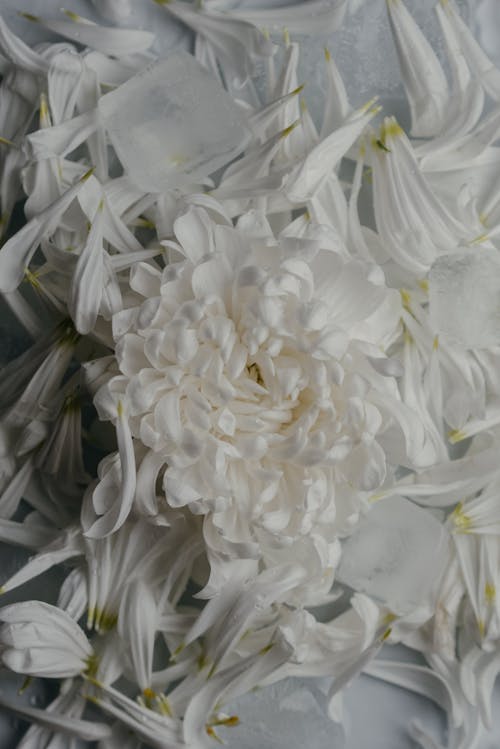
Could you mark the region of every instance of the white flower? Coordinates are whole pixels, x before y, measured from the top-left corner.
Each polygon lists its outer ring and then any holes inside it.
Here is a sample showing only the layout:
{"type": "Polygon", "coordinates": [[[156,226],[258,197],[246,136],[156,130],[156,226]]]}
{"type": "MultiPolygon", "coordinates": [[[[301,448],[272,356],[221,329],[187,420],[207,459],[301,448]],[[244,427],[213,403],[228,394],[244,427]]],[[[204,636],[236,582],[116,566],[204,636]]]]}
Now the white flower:
{"type": "MultiPolygon", "coordinates": [[[[131,288],[145,301],[113,318],[119,373],[101,388],[94,399],[101,417],[115,422],[121,452],[101,467],[101,483],[94,493],[94,509],[101,517],[87,534],[104,535],[117,529],[131,510],[134,499],[132,460],[145,448],[155,457],[149,480],[154,484],[162,465],[164,494],[170,507],[189,506],[194,513],[204,515],[204,539],[215,560],[223,555],[253,558],[259,555],[268,566],[299,558],[311,573],[306,595],[328,589],[339,552],[337,536],[361,509],[363,493],[376,490],[383,483],[393,451],[391,434],[400,429],[418,441],[414,415],[401,404],[394,379],[379,374],[372,366],[370,356],[380,357],[378,333],[364,322],[383,309],[386,321],[379,330],[397,330],[399,303],[379,280],[372,282],[364,265],[344,260],[332,251],[321,250],[321,241],[256,234],[256,215],[242,216],[236,229],[215,223],[204,209],[192,207],[175,221],[178,260],[161,272],[153,266],[139,263],[131,274],[131,288]],[[100,509],[106,486],[106,512],[100,509]]],[[[414,445],[405,461],[422,460],[421,445],[414,445]]]]}

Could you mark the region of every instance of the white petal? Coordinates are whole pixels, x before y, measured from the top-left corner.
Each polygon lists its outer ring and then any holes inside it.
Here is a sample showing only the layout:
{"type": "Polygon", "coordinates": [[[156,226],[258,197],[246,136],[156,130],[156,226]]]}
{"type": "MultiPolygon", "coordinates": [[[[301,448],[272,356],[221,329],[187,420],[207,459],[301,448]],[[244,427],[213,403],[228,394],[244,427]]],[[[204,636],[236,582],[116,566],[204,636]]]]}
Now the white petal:
{"type": "Polygon", "coordinates": [[[174,224],[174,232],[186,257],[194,264],[198,263],[204,256],[213,253],[213,246],[212,223],[204,210],[200,209],[195,206],[190,206],[184,214],[177,218],[174,224]]]}
{"type": "Polygon", "coordinates": [[[48,74],[48,96],[53,122],[56,125],[71,118],[75,107],[83,72],[83,63],[78,55],[64,51],[52,58],[48,74]]]}
{"type": "Polygon", "coordinates": [[[125,408],[121,401],[118,400],[116,429],[121,469],[121,477],[119,490],[110,508],[96,520],[90,528],[84,533],[87,538],[102,538],[113,533],[121,527],[129,515],[134,500],[136,485],[136,476],[135,457],[132,437],[125,408]]]}
{"type": "Polygon", "coordinates": [[[14,574],[3,583],[0,589],[2,594],[21,585],[66,560],[83,554],[83,549],[80,540],[80,532],[72,532],[65,532],[62,536],[51,543],[47,548],[40,551],[37,555],[33,557],[14,574]]]}
{"type": "Polygon", "coordinates": [[[64,213],[81,190],[86,180],[91,174],[87,173],[59,198],[40,214],[29,221],[26,225],[4,244],[0,251],[0,291],[5,292],[13,291],[22,281],[26,268],[29,264],[34,253],[43,238],[54,231],[64,213]]]}
{"type": "Polygon", "coordinates": [[[25,149],[30,157],[37,160],[49,158],[55,155],[64,156],[70,153],[89,138],[98,128],[99,123],[96,111],[88,111],[58,125],[42,129],[28,135],[26,139],[25,149]]]}
{"type": "Polygon", "coordinates": [[[207,682],[190,701],[186,710],[183,723],[184,729],[184,738],[187,745],[204,746],[206,731],[206,724],[217,703],[223,702],[225,698],[234,699],[241,694],[249,691],[264,678],[274,672],[288,659],[290,652],[284,643],[279,645],[274,645],[268,652],[249,657],[222,671],[211,678],[207,682]]]}
{"type": "Polygon", "coordinates": [[[285,190],[288,198],[295,202],[300,203],[311,199],[320,188],[341,159],[360,135],[370,120],[374,117],[378,110],[364,107],[355,112],[343,125],[332,133],[316,146],[300,165],[293,170],[287,182],[285,190]]]}
{"type": "Polygon", "coordinates": [[[416,137],[436,136],[442,129],[449,97],[447,80],[437,57],[431,46],[401,0],[388,0],[387,5],[394,38],[396,44],[403,80],[412,115],[412,134],[416,137]]]}
{"type": "Polygon", "coordinates": [[[36,21],[55,33],[102,52],[117,57],[130,55],[148,50],[154,41],[154,33],[140,30],[108,27],[97,25],[74,13],[68,12],[67,14],[70,20],[36,18],[36,21]]]}
{"type": "Polygon", "coordinates": [[[3,19],[0,16],[0,51],[9,61],[23,69],[38,75],[45,73],[48,69],[49,65],[45,58],[30,48],[8,28],[3,19]]]}
{"type": "MultiPolygon", "coordinates": [[[[0,540],[4,543],[24,547],[31,549],[37,549],[46,545],[53,540],[55,531],[50,527],[44,524],[10,521],[11,520],[0,519],[0,540]]],[[[0,586],[1,591],[4,586],[0,586]]]]}
{"type": "Polygon", "coordinates": [[[138,686],[143,690],[151,688],[154,643],[158,622],[158,610],[157,603],[152,588],[141,580],[136,580],[127,585],[123,594],[118,619],[118,627],[123,640],[126,644],[131,658],[138,686]]]}
{"type": "Polygon", "coordinates": [[[321,130],[321,137],[326,137],[345,122],[351,109],[342,77],[329,52],[325,50],[326,65],[327,71],[327,87],[324,112],[321,130]]]}
{"type": "Polygon", "coordinates": [[[147,515],[156,516],[158,513],[158,504],[156,490],[156,484],[160,470],[165,464],[165,460],[163,456],[154,454],[150,450],[143,459],[138,469],[137,474],[136,502],[138,509],[147,515]]]}
{"type": "Polygon", "coordinates": [[[5,663],[13,670],[31,675],[63,678],[81,673],[85,670],[88,658],[92,656],[93,650],[84,633],[68,614],[57,607],[38,601],[29,601],[0,608],[0,621],[4,622],[0,636],[7,649],[3,651],[2,657],[5,663]]]}
{"type": "Polygon", "coordinates": [[[309,0],[306,6],[304,3],[283,6],[278,8],[268,8],[252,9],[251,7],[239,8],[230,11],[233,16],[245,19],[262,28],[274,28],[281,32],[285,28],[292,33],[304,34],[329,33],[336,31],[340,26],[344,17],[347,5],[346,0],[309,0]]]}
{"type": "Polygon", "coordinates": [[[104,271],[103,254],[103,225],[104,219],[102,207],[97,213],[91,226],[85,245],[80,253],[69,291],[68,308],[77,330],[83,334],[87,334],[94,328],[100,308],[103,291],[103,275],[104,271]]]}
{"type": "Polygon", "coordinates": [[[178,18],[204,37],[214,48],[218,57],[223,61],[227,59],[227,67],[229,74],[235,78],[238,83],[242,84],[253,72],[254,67],[253,60],[256,56],[269,56],[272,52],[272,44],[252,23],[234,18],[229,13],[222,13],[203,8],[195,8],[187,3],[175,1],[164,4],[160,2],[168,12],[178,18]]]}
{"type": "Polygon", "coordinates": [[[111,728],[106,724],[93,721],[83,720],[64,715],[63,713],[58,713],[54,710],[49,711],[44,709],[39,709],[16,703],[3,697],[0,697],[0,704],[2,708],[13,712],[21,717],[21,719],[26,719],[51,730],[59,732],[72,737],[76,737],[84,741],[98,741],[108,739],[111,735],[111,728]]]}
{"type": "Polygon", "coordinates": [[[450,21],[453,25],[459,37],[462,50],[470,66],[474,70],[486,92],[496,101],[500,103],[500,71],[491,61],[474,38],[470,30],[462,19],[457,9],[453,0],[441,0],[441,4],[450,21]]]}

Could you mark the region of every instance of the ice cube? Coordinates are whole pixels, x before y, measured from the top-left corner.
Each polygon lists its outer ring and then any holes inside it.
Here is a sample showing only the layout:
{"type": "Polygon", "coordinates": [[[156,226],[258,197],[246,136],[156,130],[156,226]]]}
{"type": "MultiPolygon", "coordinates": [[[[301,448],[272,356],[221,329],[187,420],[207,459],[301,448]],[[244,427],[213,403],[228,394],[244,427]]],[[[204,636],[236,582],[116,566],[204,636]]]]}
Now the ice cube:
{"type": "Polygon", "coordinates": [[[249,139],[249,134],[241,111],[217,80],[188,53],[179,52],[151,65],[128,81],[100,99],[99,110],[102,122],[119,159],[130,177],[141,189],[152,192],[160,192],[183,183],[201,180],[228,163],[243,150],[249,139]]]}
{"type": "Polygon", "coordinates": [[[500,256],[496,250],[471,247],[440,257],[432,266],[429,277],[430,319],[435,332],[444,336],[447,341],[467,347],[487,347],[500,344],[500,256]]]}
{"type": "Polygon", "coordinates": [[[361,521],[353,534],[344,541],[341,560],[337,575],[338,580],[359,592],[363,592],[384,603],[396,614],[408,613],[421,604],[430,603],[437,584],[447,562],[449,534],[437,519],[428,511],[399,496],[379,500],[361,521]]]}
{"type": "Polygon", "coordinates": [[[236,726],[216,728],[217,734],[229,746],[241,749],[289,749],[307,747],[307,749],[342,749],[345,745],[344,729],[327,716],[327,696],[318,687],[320,680],[311,679],[288,678],[245,695],[224,706],[224,713],[238,716],[239,722],[236,726]]]}

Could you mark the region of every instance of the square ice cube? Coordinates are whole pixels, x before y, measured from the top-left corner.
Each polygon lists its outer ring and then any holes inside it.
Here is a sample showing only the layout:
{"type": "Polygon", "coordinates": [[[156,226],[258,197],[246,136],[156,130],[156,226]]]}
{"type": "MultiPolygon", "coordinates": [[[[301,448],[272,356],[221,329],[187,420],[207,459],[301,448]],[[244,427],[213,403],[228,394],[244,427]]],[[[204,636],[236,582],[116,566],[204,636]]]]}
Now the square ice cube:
{"type": "Polygon", "coordinates": [[[432,267],[429,276],[430,319],[435,332],[446,337],[449,342],[468,347],[487,347],[500,344],[500,255],[496,250],[477,247],[471,247],[439,257],[432,267]]]}
{"type": "Polygon", "coordinates": [[[341,560],[337,574],[338,580],[359,592],[363,592],[385,603],[395,613],[408,613],[421,604],[429,604],[447,561],[449,535],[442,525],[430,512],[419,507],[403,497],[396,496],[379,501],[360,522],[353,534],[343,544],[341,560]]]}
{"type": "Polygon", "coordinates": [[[150,192],[160,192],[177,185],[202,179],[228,163],[245,148],[250,136],[242,112],[216,79],[189,54],[180,52],[152,64],[113,91],[102,97],[99,102],[100,117],[118,157],[129,176],[140,188],[150,192]]]}

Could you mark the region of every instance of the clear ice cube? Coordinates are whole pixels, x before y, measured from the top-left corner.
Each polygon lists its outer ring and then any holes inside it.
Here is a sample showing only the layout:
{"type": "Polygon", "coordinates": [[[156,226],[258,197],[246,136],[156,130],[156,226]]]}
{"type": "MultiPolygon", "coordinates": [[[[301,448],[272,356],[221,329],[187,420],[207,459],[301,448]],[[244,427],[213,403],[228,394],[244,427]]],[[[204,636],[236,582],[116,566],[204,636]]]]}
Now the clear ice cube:
{"type": "Polygon", "coordinates": [[[440,257],[432,266],[429,276],[430,318],[434,331],[450,342],[466,347],[487,347],[500,344],[500,255],[494,250],[472,247],[440,257]]]}
{"type": "Polygon", "coordinates": [[[238,716],[239,722],[236,726],[216,728],[217,734],[228,746],[246,749],[286,749],[307,747],[307,749],[342,749],[345,745],[344,729],[327,716],[327,696],[318,687],[318,679],[288,678],[274,684],[249,693],[224,706],[224,713],[238,716]]]}
{"type": "Polygon", "coordinates": [[[102,97],[99,102],[100,117],[118,157],[129,176],[142,190],[153,192],[161,192],[184,183],[202,180],[229,162],[243,150],[249,139],[244,117],[239,108],[215,78],[187,53],[179,52],[153,64],[113,91],[102,97]]]}
{"type": "Polygon", "coordinates": [[[385,604],[396,614],[408,613],[421,604],[430,603],[437,584],[446,564],[448,551],[448,534],[441,524],[430,512],[419,507],[403,497],[397,496],[378,501],[360,522],[356,530],[343,544],[343,551],[337,575],[338,580],[359,592],[365,593],[385,604]]]}

